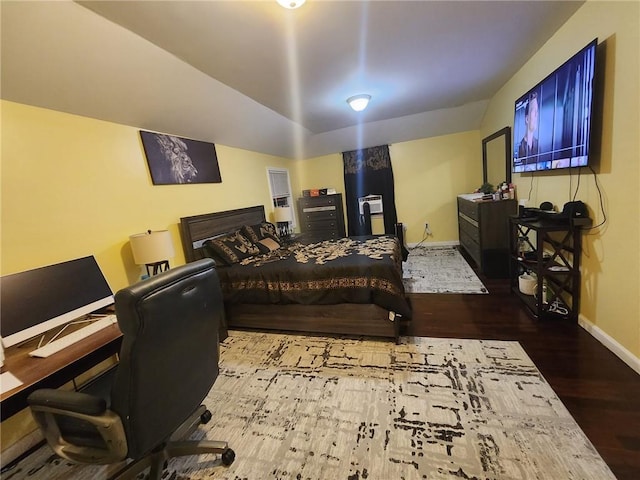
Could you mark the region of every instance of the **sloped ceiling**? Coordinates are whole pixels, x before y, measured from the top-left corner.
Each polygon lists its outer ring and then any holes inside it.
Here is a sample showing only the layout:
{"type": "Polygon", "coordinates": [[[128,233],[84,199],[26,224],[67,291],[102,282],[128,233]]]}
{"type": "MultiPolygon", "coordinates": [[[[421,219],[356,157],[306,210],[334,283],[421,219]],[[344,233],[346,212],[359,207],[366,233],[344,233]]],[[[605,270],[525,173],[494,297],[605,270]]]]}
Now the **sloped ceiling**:
{"type": "Polygon", "coordinates": [[[307,158],[361,147],[416,139],[479,128],[489,98],[525,63],[584,2],[580,1],[309,1],[298,10],[285,10],[273,1],[103,1],[1,2],[2,40],[1,94],[4,99],[288,158],[307,158]],[[372,102],[364,112],[352,112],[345,99],[360,92],[372,95],[372,102]]]}

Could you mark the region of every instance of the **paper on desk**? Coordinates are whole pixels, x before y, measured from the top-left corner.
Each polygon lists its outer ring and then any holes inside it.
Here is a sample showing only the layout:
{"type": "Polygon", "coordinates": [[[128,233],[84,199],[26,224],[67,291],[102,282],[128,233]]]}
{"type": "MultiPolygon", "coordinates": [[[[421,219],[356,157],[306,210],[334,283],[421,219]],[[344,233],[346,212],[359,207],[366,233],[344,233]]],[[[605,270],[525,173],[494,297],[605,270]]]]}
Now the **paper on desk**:
{"type": "Polygon", "coordinates": [[[19,380],[19,379],[9,372],[4,373],[0,374],[0,389],[2,394],[19,386],[22,385],[23,382],[19,380]]]}

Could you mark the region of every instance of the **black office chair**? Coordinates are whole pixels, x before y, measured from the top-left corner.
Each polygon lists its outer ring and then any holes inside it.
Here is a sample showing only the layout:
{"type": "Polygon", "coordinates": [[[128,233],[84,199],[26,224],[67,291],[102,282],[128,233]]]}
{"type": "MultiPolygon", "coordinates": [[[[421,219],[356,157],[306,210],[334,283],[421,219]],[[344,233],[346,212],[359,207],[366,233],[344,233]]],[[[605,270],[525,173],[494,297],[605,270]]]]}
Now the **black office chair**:
{"type": "Polygon", "coordinates": [[[49,444],[59,456],[78,463],[110,464],[129,459],[133,460],[112,477],[130,480],[150,466],[149,479],[159,479],[167,460],[172,457],[210,453],[221,454],[221,464],[229,466],[236,456],[224,441],[179,441],[188,436],[202,423],[209,422],[211,414],[201,403],[217,379],[219,351],[218,327],[223,315],[223,300],[214,261],[203,259],[165,272],[117,292],[115,296],[116,313],[123,336],[119,363],[112,373],[101,378],[83,392],[43,389],[33,392],[28,399],[35,419],[49,444]]]}

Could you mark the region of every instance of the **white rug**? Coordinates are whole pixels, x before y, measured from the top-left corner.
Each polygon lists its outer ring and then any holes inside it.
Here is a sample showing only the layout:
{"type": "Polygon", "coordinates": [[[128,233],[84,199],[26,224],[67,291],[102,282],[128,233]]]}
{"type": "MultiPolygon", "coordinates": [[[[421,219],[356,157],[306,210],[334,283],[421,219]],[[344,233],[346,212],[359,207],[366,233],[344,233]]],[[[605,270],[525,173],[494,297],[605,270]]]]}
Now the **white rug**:
{"type": "MultiPolygon", "coordinates": [[[[222,467],[216,455],[171,459],[163,480],[299,480],[499,479],[504,480],[545,479],[609,480],[615,477],[519,344],[515,342],[404,337],[400,346],[392,342],[233,331],[222,347],[220,376],[205,401],[214,418],[193,436],[228,441],[238,457],[229,468],[222,467]]],[[[4,480],[104,480],[115,467],[79,466],[57,459],[47,447],[35,452],[14,469],[1,475],[4,480]]]]}
{"type": "Polygon", "coordinates": [[[487,294],[488,290],[476,275],[473,270],[455,247],[431,247],[421,246],[410,249],[407,261],[403,263],[403,281],[406,293],[453,293],[476,294],[487,294]]]}

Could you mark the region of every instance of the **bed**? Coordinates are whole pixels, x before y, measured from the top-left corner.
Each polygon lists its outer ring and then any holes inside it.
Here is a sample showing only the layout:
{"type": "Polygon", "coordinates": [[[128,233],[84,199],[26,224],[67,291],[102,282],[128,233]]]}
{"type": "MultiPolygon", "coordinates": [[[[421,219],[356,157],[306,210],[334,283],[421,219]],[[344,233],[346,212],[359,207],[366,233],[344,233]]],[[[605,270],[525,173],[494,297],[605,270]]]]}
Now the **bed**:
{"type": "MultiPolygon", "coordinates": [[[[244,328],[266,330],[284,330],[314,333],[356,335],[392,338],[398,341],[400,333],[400,320],[410,320],[411,309],[402,284],[402,245],[395,236],[351,237],[312,244],[285,242],[272,250],[265,248],[259,253],[248,252],[245,257],[229,266],[219,266],[218,271],[224,295],[227,324],[229,328],[244,328]]],[[[243,228],[267,223],[263,206],[251,207],[181,218],[180,230],[185,259],[189,262],[212,255],[209,247],[220,237],[243,228]]]]}

